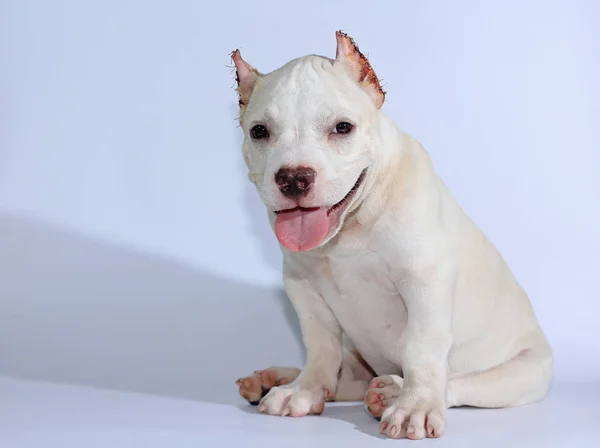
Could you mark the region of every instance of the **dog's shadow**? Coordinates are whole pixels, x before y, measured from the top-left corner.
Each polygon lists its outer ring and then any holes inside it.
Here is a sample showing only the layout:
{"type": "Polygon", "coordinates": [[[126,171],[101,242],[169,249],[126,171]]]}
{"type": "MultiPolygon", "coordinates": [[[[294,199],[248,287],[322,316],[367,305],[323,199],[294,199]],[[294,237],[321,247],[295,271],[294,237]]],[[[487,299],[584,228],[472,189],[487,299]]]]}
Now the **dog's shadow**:
{"type": "Polygon", "coordinates": [[[355,430],[367,435],[381,438],[385,438],[379,431],[379,421],[368,414],[363,403],[355,403],[351,404],[345,404],[338,406],[328,405],[321,417],[326,418],[344,421],[352,425],[355,430]]]}
{"type": "MultiPolygon", "coordinates": [[[[370,436],[381,438],[385,438],[379,431],[379,422],[367,412],[363,403],[359,402],[347,402],[345,403],[327,403],[323,414],[316,416],[311,416],[301,417],[304,419],[330,419],[345,422],[353,426],[354,430],[370,436]]],[[[248,404],[238,406],[238,408],[247,413],[252,414],[259,414],[256,407],[248,404]]],[[[281,417],[264,415],[264,418],[294,418],[292,417],[281,417]]]]}
{"type": "Polygon", "coordinates": [[[297,365],[304,361],[300,330],[294,310],[282,289],[265,287],[218,276],[160,255],[145,253],[113,242],[101,241],[32,217],[3,213],[0,217],[0,267],[3,276],[0,288],[0,374],[227,404],[241,404],[234,381],[239,377],[274,364],[297,365]]]}

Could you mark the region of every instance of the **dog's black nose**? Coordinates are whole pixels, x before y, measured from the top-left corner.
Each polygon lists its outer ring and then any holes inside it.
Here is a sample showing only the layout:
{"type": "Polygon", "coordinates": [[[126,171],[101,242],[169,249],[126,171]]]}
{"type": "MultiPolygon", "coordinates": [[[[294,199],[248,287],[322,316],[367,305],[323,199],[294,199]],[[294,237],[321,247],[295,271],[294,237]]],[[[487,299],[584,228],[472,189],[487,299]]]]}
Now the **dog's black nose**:
{"type": "Polygon", "coordinates": [[[314,182],[317,173],[311,168],[304,167],[292,168],[286,168],[288,167],[279,169],[275,176],[275,181],[283,195],[291,199],[302,197],[307,195],[314,182]]]}

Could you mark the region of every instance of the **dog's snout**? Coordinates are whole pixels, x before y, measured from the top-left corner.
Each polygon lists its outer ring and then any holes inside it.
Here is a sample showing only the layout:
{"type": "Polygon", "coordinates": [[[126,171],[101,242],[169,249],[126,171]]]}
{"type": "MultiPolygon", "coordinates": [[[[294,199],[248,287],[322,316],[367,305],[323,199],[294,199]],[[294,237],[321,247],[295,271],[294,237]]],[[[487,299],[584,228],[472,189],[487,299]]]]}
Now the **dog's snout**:
{"type": "Polygon", "coordinates": [[[279,169],[275,175],[275,181],[283,195],[291,199],[302,197],[307,195],[315,180],[316,172],[311,168],[306,167],[290,168],[285,167],[280,169],[279,169]]]}

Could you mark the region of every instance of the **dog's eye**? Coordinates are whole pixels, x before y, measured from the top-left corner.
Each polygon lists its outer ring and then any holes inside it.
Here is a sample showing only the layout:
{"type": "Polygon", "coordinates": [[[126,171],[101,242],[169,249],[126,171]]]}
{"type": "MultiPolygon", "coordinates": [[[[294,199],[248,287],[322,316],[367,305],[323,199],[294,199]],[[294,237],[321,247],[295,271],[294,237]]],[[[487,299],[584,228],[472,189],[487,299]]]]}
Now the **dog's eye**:
{"type": "Polygon", "coordinates": [[[256,125],[250,129],[250,134],[253,139],[261,139],[268,138],[269,134],[267,128],[263,125],[256,125]]]}
{"type": "Polygon", "coordinates": [[[353,125],[347,122],[341,122],[336,124],[335,129],[335,133],[342,134],[346,134],[350,132],[353,128],[353,125]]]}

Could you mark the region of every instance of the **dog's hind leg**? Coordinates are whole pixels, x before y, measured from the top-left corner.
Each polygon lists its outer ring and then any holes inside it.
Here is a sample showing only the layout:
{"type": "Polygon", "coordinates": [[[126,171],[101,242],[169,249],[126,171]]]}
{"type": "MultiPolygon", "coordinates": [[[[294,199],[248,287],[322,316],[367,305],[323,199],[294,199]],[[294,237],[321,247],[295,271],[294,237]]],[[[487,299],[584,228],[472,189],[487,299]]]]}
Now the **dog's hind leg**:
{"type": "Polygon", "coordinates": [[[363,401],[369,383],[375,375],[372,369],[364,360],[361,356],[349,343],[344,341],[344,356],[339,376],[337,388],[334,395],[334,401],[363,401]]]}
{"type": "MultiPolygon", "coordinates": [[[[374,375],[371,369],[358,353],[344,341],[344,356],[341,367],[336,392],[328,394],[328,401],[362,401],[367,390],[367,386],[374,375]]],[[[262,370],[255,371],[252,375],[238,379],[236,383],[239,387],[240,395],[253,405],[257,405],[262,397],[273,387],[288,384],[294,381],[300,373],[300,369],[292,367],[279,367],[275,366],[262,370]]]]}
{"type": "Polygon", "coordinates": [[[259,404],[261,398],[267,394],[272,387],[288,384],[295,380],[300,373],[300,369],[292,367],[279,367],[275,366],[265,369],[256,371],[252,374],[246,377],[238,379],[236,383],[239,387],[240,395],[247,400],[250,404],[255,406],[259,404]]]}
{"type": "Polygon", "coordinates": [[[553,373],[553,358],[549,347],[544,342],[536,347],[523,350],[515,357],[495,367],[485,371],[455,376],[449,378],[447,393],[447,407],[469,406],[485,408],[498,408],[518,406],[531,403],[543,399],[549,389],[553,373]]]}

